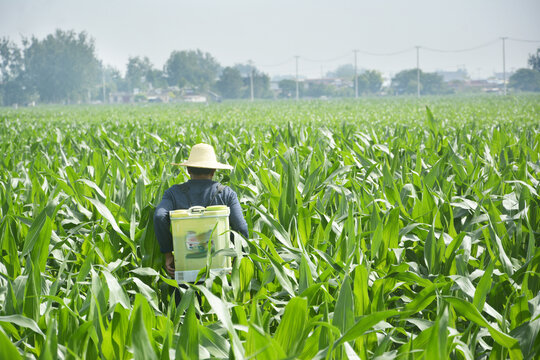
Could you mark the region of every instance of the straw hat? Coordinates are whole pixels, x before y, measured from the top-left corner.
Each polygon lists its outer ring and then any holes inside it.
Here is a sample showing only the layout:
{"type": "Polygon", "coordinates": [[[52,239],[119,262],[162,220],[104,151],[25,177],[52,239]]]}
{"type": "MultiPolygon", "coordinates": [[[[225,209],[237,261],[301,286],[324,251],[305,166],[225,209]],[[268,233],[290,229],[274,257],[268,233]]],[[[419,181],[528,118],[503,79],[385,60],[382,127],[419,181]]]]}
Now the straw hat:
{"type": "Polygon", "coordinates": [[[173,163],[173,165],[187,166],[192,167],[200,168],[217,169],[226,169],[230,170],[234,168],[230,165],[229,165],[218,162],[214,149],[211,145],[201,143],[193,146],[190,152],[188,160],[182,163],[178,164],[173,163]]]}

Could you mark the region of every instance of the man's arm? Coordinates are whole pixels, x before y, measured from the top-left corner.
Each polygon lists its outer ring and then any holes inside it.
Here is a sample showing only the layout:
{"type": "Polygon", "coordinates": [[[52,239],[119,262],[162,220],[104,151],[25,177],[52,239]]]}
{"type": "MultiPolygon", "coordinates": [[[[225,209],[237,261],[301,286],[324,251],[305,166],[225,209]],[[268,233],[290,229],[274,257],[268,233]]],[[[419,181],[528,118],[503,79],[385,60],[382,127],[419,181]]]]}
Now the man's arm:
{"type": "Polygon", "coordinates": [[[170,229],[170,222],[169,211],[174,210],[173,207],[172,196],[169,191],[165,191],[162,200],[156,208],[153,219],[154,223],[155,236],[159,244],[160,250],[165,256],[165,267],[170,276],[174,276],[174,258],[172,254],[173,249],[172,236],[170,229]]]}
{"type": "Polygon", "coordinates": [[[229,206],[230,210],[229,222],[230,222],[231,229],[239,233],[247,239],[249,236],[247,224],[244,218],[242,213],[242,209],[238,200],[237,194],[231,189],[228,195],[228,200],[227,205],[229,206]]]}

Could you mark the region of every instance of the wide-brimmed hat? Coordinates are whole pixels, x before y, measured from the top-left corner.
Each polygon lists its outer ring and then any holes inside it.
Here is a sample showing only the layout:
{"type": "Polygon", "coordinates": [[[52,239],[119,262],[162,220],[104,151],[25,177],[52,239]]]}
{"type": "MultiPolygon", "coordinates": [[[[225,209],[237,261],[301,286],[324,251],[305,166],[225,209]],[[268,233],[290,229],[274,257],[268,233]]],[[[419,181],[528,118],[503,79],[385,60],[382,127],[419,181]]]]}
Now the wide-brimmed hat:
{"type": "Polygon", "coordinates": [[[184,166],[200,168],[215,169],[226,169],[230,170],[234,168],[230,165],[218,162],[214,149],[211,145],[202,143],[193,146],[190,152],[188,160],[182,163],[178,164],[173,163],[173,165],[177,165],[184,166]]]}

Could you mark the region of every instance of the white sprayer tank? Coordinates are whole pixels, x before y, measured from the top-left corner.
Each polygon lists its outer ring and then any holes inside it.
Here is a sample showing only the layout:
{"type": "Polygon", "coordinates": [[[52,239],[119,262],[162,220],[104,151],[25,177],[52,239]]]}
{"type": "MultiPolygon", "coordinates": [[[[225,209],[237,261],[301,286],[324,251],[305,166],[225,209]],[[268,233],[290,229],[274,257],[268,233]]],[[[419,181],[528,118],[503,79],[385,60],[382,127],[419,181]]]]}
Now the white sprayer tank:
{"type": "Polygon", "coordinates": [[[170,211],[170,215],[175,263],[175,280],[179,282],[194,282],[200,270],[206,266],[209,261],[212,272],[225,270],[231,267],[230,257],[216,252],[230,248],[229,233],[229,220],[230,208],[224,205],[216,205],[207,207],[197,206],[185,209],[170,211]]]}

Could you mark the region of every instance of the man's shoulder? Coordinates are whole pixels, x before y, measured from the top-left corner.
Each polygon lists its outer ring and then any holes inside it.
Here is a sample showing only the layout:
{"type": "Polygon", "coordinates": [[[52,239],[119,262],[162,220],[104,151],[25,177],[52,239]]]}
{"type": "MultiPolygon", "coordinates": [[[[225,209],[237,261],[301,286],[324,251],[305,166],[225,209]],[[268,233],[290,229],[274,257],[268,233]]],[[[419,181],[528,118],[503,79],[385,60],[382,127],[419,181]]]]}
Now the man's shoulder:
{"type": "Polygon", "coordinates": [[[167,189],[167,190],[164,191],[167,193],[172,194],[180,192],[185,192],[188,190],[188,186],[186,181],[185,183],[177,184],[175,184],[167,189]]]}
{"type": "Polygon", "coordinates": [[[220,183],[218,183],[218,190],[227,194],[234,193],[236,192],[232,189],[232,188],[227,185],[220,183]]]}

